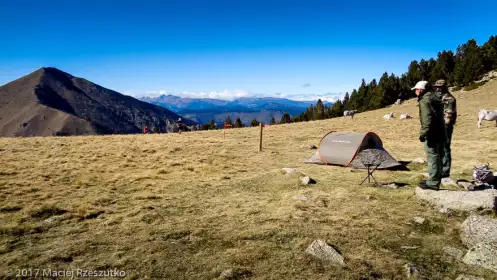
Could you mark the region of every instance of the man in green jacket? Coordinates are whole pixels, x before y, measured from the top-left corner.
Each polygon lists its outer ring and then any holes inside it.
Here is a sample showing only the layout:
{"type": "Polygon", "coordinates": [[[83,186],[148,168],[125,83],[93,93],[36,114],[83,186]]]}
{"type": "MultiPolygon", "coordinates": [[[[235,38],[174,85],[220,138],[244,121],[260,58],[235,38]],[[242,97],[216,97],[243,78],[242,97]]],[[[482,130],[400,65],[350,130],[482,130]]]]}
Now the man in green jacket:
{"type": "Polygon", "coordinates": [[[444,107],[444,118],[446,133],[447,138],[444,147],[444,154],[442,162],[443,163],[442,174],[442,178],[450,177],[451,165],[451,140],[457,116],[456,101],[455,97],[448,91],[445,80],[437,80],[434,85],[435,91],[441,95],[442,100],[444,107]]]}
{"type": "Polygon", "coordinates": [[[419,140],[424,143],[424,147],[427,157],[429,178],[425,181],[421,182],[419,186],[424,189],[428,189],[439,190],[442,177],[442,161],[446,139],[445,130],[443,111],[443,104],[441,99],[441,95],[434,92],[429,91],[427,81],[419,81],[413,89],[418,97],[419,109],[419,113],[421,125],[419,140]]]}

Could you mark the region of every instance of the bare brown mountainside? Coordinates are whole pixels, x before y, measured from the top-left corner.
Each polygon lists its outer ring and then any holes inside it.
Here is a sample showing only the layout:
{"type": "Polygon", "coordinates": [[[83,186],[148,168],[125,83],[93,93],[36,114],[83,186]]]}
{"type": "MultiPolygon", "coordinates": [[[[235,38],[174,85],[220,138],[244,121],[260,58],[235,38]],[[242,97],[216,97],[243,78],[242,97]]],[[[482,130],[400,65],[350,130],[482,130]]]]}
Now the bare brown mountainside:
{"type": "MultiPolygon", "coordinates": [[[[76,77],[55,68],[48,67],[40,69],[30,74],[0,87],[0,136],[35,136],[68,135],[121,134],[139,133],[145,125],[151,128],[164,128],[166,120],[174,121],[181,116],[173,112],[158,106],[150,104],[105,88],[84,79],[76,77]]],[[[183,120],[187,125],[194,124],[192,120],[183,120]]]]}

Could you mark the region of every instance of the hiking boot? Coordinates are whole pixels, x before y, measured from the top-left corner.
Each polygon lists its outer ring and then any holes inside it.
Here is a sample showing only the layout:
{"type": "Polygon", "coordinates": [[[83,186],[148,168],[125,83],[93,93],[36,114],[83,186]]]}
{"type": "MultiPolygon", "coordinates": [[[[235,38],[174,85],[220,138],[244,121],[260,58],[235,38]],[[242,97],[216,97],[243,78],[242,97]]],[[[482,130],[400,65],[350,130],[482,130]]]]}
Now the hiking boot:
{"type": "Polygon", "coordinates": [[[431,186],[426,183],[426,181],[422,181],[419,185],[420,188],[423,189],[435,190],[438,191],[439,189],[439,187],[437,186],[431,186]]]}

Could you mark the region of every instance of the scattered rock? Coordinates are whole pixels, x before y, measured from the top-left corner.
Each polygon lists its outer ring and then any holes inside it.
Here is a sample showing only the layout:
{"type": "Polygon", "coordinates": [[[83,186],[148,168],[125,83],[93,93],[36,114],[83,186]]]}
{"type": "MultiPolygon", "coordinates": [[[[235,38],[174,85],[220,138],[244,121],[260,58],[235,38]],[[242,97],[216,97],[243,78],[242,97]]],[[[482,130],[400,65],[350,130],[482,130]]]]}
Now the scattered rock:
{"type": "Polygon", "coordinates": [[[298,171],[294,168],[282,168],[282,172],[284,172],[286,174],[292,174],[297,172],[298,171]]]}
{"type": "Polygon", "coordinates": [[[451,216],[453,213],[453,211],[447,208],[442,208],[438,211],[442,214],[448,214],[446,215],[451,216]]]}
{"type": "Polygon", "coordinates": [[[294,195],[294,199],[304,201],[308,201],[312,199],[312,196],[311,195],[303,194],[299,194],[295,196],[294,195]]]}
{"type": "Polygon", "coordinates": [[[475,276],[467,275],[462,274],[464,275],[460,275],[455,279],[458,280],[485,280],[484,278],[475,276]]]}
{"type": "Polygon", "coordinates": [[[332,263],[344,266],[345,264],[343,256],[332,247],[329,245],[323,240],[318,239],[313,242],[309,246],[306,250],[305,252],[319,259],[332,262],[332,263]]]}
{"type": "Polygon", "coordinates": [[[423,224],[425,222],[425,218],[417,216],[413,218],[414,222],[416,222],[418,224],[423,224]]]}
{"type": "Polygon", "coordinates": [[[442,190],[438,191],[423,189],[417,187],[415,191],[417,198],[438,206],[442,208],[448,208],[456,210],[460,210],[469,211],[483,209],[494,209],[497,196],[497,190],[489,189],[475,192],[442,190]]]}
{"type": "Polygon", "coordinates": [[[419,275],[419,271],[417,269],[414,264],[410,263],[409,263],[404,266],[406,271],[407,278],[409,279],[417,277],[419,275]]]}
{"type": "Polygon", "coordinates": [[[426,164],[426,160],[423,158],[417,158],[411,161],[413,162],[410,163],[421,164],[426,164]]]}
{"type": "Polygon", "coordinates": [[[470,249],[463,258],[463,262],[470,265],[474,265],[497,272],[497,242],[492,242],[490,243],[480,243],[470,249]]]}
{"type": "Polygon", "coordinates": [[[301,179],[301,183],[304,185],[315,184],[316,182],[316,181],[312,179],[308,176],[303,177],[301,179]]]}
{"type": "Polygon", "coordinates": [[[317,149],[317,146],[313,145],[311,145],[310,144],[309,149],[317,149]]]}
{"type": "Polygon", "coordinates": [[[474,191],[475,187],[475,185],[469,182],[463,181],[458,181],[457,184],[459,187],[463,188],[467,191],[474,191]]]}
{"type": "Polygon", "coordinates": [[[398,185],[394,183],[392,183],[388,184],[382,185],[389,188],[395,189],[399,188],[399,185],[398,185]]]}
{"type": "Polygon", "coordinates": [[[407,250],[411,250],[421,248],[418,246],[401,246],[401,249],[407,250]]]}
{"type": "Polygon", "coordinates": [[[375,198],[370,195],[366,195],[365,198],[367,200],[371,200],[375,198]]]}
{"type": "Polygon", "coordinates": [[[464,251],[454,247],[447,246],[443,248],[443,250],[446,254],[451,256],[458,260],[462,259],[465,253],[464,251]]]}
{"type": "Polygon", "coordinates": [[[442,178],[441,183],[441,184],[446,187],[453,186],[457,186],[456,182],[452,179],[450,178],[442,178]]]}
{"type": "Polygon", "coordinates": [[[252,276],[252,272],[246,269],[237,268],[233,269],[231,268],[224,271],[220,274],[219,279],[227,280],[231,280],[245,278],[252,276]]]}
{"type": "Polygon", "coordinates": [[[460,237],[462,242],[468,247],[472,247],[480,243],[487,242],[497,242],[497,219],[476,215],[471,215],[463,222],[461,226],[460,237]]]}

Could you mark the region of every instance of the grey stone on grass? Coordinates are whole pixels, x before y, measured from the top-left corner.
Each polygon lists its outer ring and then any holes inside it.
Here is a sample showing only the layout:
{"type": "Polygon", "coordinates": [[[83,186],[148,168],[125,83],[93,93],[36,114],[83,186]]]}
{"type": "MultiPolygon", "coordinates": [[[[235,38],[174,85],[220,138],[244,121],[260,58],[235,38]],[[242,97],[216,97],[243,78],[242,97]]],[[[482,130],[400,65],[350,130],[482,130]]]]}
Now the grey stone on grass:
{"type": "Polygon", "coordinates": [[[312,179],[308,176],[305,176],[301,178],[301,184],[305,185],[314,184],[316,183],[316,181],[312,179]]]}
{"type": "Polygon", "coordinates": [[[298,171],[294,168],[282,168],[282,172],[284,172],[286,174],[292,174],[297,172],[298,171]]]}
{"type": "Polygon", "coordinates": [[[489,189],[481,191],[468,192],[466,191],[459,191],[441,190],[437,191],[424,189],[417,187],[415,193],[418,199],[426,201],[442,208],[449,208],[455,210],[459,210],[468,211],[484,209],[490,209],[494,210],[496,204],[497,194],[497,190],[489,189]]]}
{"type": "Polygon", "coordinates": [[[308,201],[312,199],[312,196],[307,194],[299,194],[293,197],[297,200],[305,201],[308,201]]]}
{"type": "Polygon", "coordinates": [[[497,242],[497,219],[495,219],[488,217],[476,215],[471,215],[461,224],[460,235],[461,240],[468,248],[476,245],[480,243],[491,242],[497,242]]]}
{"type": "Polygon", "coordinates": [[[448,214],[446,215],[451,216],[453,213],[453,211],[447,208],[442,208],[438,211],[442,214],[448,214]]]}
{"type": "Polygon", "coordinates": [[[394,189],[398,189],[399,187],[400,186],[395,183],[391,183],[389,184],[385,184],[382,186],[394,189]]]}
{"type": "Polygon", "coordinates": [[[462,259],[462,258],[466,252],[462,250],[454,247],[448,246],[447,246],[443,248],[444,253],[453,257],[458,260],[462,259]]]}
{"type": "Polygon", "coordinates": [[[466,264],[478,266],[487,269],[491,270],[497,273],[497,242],[493,242],[491,243],[480,243],[473,247],[467,252],[462,261],[466,264]]]}
{"type": "Polygon", "coordinates": [[[308,247],[305,252],[321,260],[328,261],[334,264],[341,265],[339,266],[344,266],[345,262],[343,256],[338,252],[331,246],[327,244],[324,240],[319,239],[314,241],[308,246],[308,247]]]}
{"type": "Polygon", "coordinates": [[[462,274],[463,275],[459,275],[456,279],[457,280],[485,280],[484,278],[470,275],[466,275],[462,274]]]}
{"type": "Polygon", "coordinates": [[[226,270],[221,273],[218,279],[226,280],[243,279],[247,278],[252,276],[252,272],[246,269],[240,268],[231,268],[226,270]]]}
{"type": "Polygon", "coordinates": [[[413,218],[414,222],[416,222],[418,224],[423,224],[425,221],[425,219],[426,218],[417,216],[413,218]]]}
{"type": "Polygon", "coordinates": [[[411,161],[413,162],[410,163],[421,164],[426,164],[426,160],[423,158],[417,158],[411,161]]]}
{"type": "Polygon", "coordinates": [[[441,183],[441,184],[446,187],[453,186],[457,186],[456,182],[452,179],[450,178],[442,178],[441,183]]]}

